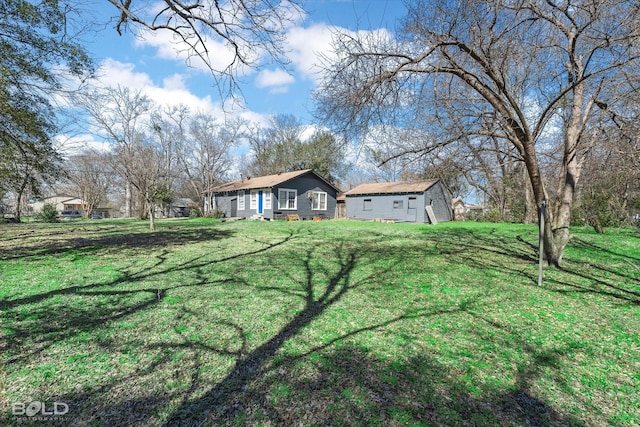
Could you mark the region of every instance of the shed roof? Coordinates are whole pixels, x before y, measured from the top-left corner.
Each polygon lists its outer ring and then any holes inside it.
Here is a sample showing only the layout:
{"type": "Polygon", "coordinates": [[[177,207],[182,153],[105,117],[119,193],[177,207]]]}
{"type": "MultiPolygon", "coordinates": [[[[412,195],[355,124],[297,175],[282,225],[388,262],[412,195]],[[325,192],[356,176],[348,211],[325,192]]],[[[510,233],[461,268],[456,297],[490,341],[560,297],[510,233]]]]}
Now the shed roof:
{"type": "Polygon", "coordinates": [[[242,179],[219,185],[210,189],[210,192],[215,193],[242,190],[265,188],[270,188],[286,182],[306,174],[311,173],[338,191],[338,189],[319,175],[312,169],[305,169],[296,171],[279,173],[271,175],[256,177],[249,177],[242,179]]]}
{"type": "Polygon", "coordinates": [[[376,194],[386,194],[409,193],[420,193],[426,191],[440,180],[426,180],[424,181],[407,181],[395,182],[373,183],[365,183],[359,185],[345,193],[346,196],[376,194]]]}

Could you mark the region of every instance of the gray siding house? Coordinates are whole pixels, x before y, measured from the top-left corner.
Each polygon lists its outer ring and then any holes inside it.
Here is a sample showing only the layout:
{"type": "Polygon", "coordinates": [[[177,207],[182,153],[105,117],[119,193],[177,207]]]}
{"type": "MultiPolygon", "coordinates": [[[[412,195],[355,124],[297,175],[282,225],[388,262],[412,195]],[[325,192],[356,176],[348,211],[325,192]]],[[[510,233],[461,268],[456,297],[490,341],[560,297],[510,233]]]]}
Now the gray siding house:
{"type": "Polygon", "coordinates": [[[379,219],[400,222],[431,223],[428,213],[428,206],[438,222],[452,221],[451,196],[440,180],[430,180],[428,181],[369,183],[362,184],[345,193],[346,201],[346,218],[351,219],[361,219],[368,220],[379,219]]]}
{"type": "Polygon", "coordinates": [[[339,190],[312,169],[303,170],[258,177],[248,177],[211,188],[205,198],[205,214],[217,210],[222,212],[225,218],[234,218],[286,219],[287,215],[297,214],[300,219],[327,218],[334,218],[336,210],[336,197],[339,190]]]}

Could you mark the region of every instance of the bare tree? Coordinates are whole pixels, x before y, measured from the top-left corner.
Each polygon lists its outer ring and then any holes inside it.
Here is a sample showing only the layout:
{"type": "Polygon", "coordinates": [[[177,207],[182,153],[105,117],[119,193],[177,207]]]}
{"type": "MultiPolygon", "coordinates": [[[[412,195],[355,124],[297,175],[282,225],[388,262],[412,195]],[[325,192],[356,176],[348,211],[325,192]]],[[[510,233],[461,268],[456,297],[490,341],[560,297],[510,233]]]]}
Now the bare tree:
{"type": "Polygon", "coordinates": [[[13,214],[18,222],[26,205],[26,200],[31,195],[40,195],[41,184],[54,182],[60,175],[61,156],[48,144],[39,144],[37,148],[32,148],[28,139],[22,144],[11,145],[0,142],[0,195],[4,196],[8,191],[12,193],[15,201],[13,214]]]}
{"type": "Polygon", "coordinates": [[[144,31],[167,32],[172,36],[177,50],[185,53],[189,59],[194,58],[202,61],[211,71],[222,95],[229,95],[238,89],[237,78],[239,74],[250,68],[257,68],[265,56],[270,57],[272,63],[287,65],[284,42],[287,28],[302,17],[302,9],[296,0],[228,0],[224,1],[210,0],[191,2],[183,2],[175,0],[162,0],[154,8],[139,0],[108,0],[120,13],[117,19],[116,30],[121,34],[129,25],[144,31]],[[226,52],[221,52],[215,45],[222,46],[226,52]]]}
{"type": "Polygon", "coordinates": [[[408,3],[408,15],[402,29],[402,39],[365,39],[346,34],[336,35],[336,47],[340,60],[327,66],[328,76],[317,94],[322,111],[334,125],[363,132],[369,125],[383,123],[409,127],[425,123],[424,116],[435,118],[445,132],[435,143],[490,136],[506,141],[513,147],[526,168],[535,203],[539,209],[546,200],[550,207],[545,225],[545,257],[550,264],[559,266],[568,240],[572,206],[585,155],[597,142],[596,124],[606,119],[604,110],[615,110],[621,93],[632,91],[627,78],[638,68],[639,8],[638,2],[605,0],[548,2],[495,0],[437,1],[416,0],[408,3]],[[561,153],[554,186],[544,181],[539,156],[549,147],[559,145],[561,153]]]}
{"type": "Polygon", "coordinates": [[[275,167],[273,163],[272,153],[276,144],[277,143],[267,137],[267,130],[259,125],[248,125],[246,130],[243,133],[243,137],[247,142],[249,147],[249,151],[244,160],[243,172],[249,176],[258,176],[267,175],[276,172],[279,167],[275,167]]]}
{"type": "MultiPolygon", "coordinates": [[[[174,195],[181,181],[182,175],[180,164],[180,157],[182,148],[185,144],[185,136],[181,126],[183,121],[189,114],[187,106],[182,105],[174,107],[166,107],[163,111],[157,110],[152,113],[149,124],[149,131],[154,140],[157,149],[161,156],[162,162],[160,166],[160,174],[162,175],[164,182],[163,186],[174,195]]],[[[170,203],[166,203],[163,207],[164,213],[167,217],[169,215],[170,203]]]]}
{"type": "Polygon", "coordinates": [[[93,124],[105,135],[106,139],[112,143],[117,154],[116,159],[121,163],[116,169],[123,173],[125,184],[125,214],[128,218],[133,216],[134,190],[131,173],[135,170],[136,164],[133,160],[134,148],[146,139],[145,132],[147,131],[148,119],[153,107],[153,102],[139,91],[135,91],[119,86],[115,88],[105,88],[92,90],[75,96],[75,102],[90,114],[93,124]]]}
{"type": "Polygon", "coordinates": [[[638,125],[638,94],[634,93],[629,95],[627,107],[621,114],[608,110],[613,120],[599,128],[598,138],[601,142],[598,147],[590,152],[585,163],[584,170],[589,179],[581,182],[578,201],[579,208],[576,216],[578,221],[583,220],[594,227],[599,232],[604,232],[604,227],[614,226],[631,223],[640,208],[640,142],[640,129],[638,125]]]}
{"type": "Polygon", "coordinates": [[[238,143],[239,137],[245,123],[240,120],[231,121],[224,123],[205,113],[198,113],[189,118],[186,138],[178,154],[180,167],[187,179],[189,189],[193,199],[197,202],[201,210],[204,210],[204,195],[207,190],[224,180],[232,165],[231,151],[238,143]]]}
{"type": "Polygon", "coordinates": [[[107,202],[107,198],[113,184],[113,173],[110,167],[110,160],[108,154],[95,152],[87,149],[84,153],[70,157],[66,163],[66,180],[71,188],[71,193],[79,196],[84,201],[83,211],[89,217],[95,208],[107,202]]]}
{"type": "Polygon", "coordinates": [[[115,165],[122,176],[127,176],[131,184],[135,188],[140,201],[139,214],[141,218],[148,218],[150,222],[150,230],[155,232],[155,212],[158,205],[169,202],[173,196],[171,191],[167,186],[166,178],[163,173],[165,165],[163,154],[157,147],[150,143],[142,142],[131,147],[119,146],[116,151],[116,157],[122,157],[115,165]]]}

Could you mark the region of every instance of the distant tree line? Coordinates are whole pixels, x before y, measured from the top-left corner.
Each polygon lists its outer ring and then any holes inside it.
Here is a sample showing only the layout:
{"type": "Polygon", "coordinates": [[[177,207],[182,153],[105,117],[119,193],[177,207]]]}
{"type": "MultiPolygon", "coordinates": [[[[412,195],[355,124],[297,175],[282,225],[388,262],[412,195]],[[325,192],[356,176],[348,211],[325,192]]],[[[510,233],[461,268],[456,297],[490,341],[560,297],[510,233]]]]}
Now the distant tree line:
{"type": "Polygon", "coordinates": [[[346,165],[341,146],[330,132],[317,130],[306,141],[303,134],[307,128],[294,116],[274,116],[267,126],[261,125],[238,119],[224,121],[207,113],[190,111],[186,106],[168,108],[157,105],[141,92],[119,87],[87,90],[74,94],[74,103],[83,113],[89,113],[89,123],[104,139],[109,149],[105,151],[87,151],[68,159],[65,168],[67,172],[64,187],[87,202],[87,212],[110,199],[120,200],[126,216],[153,219],[157,208],[165,210],[176,197],[190,198],[202,211],[206,192],[211,188],[239,175],[256,176],[298,169],[312,168],[331,180],[338,179],[346,165]]]}

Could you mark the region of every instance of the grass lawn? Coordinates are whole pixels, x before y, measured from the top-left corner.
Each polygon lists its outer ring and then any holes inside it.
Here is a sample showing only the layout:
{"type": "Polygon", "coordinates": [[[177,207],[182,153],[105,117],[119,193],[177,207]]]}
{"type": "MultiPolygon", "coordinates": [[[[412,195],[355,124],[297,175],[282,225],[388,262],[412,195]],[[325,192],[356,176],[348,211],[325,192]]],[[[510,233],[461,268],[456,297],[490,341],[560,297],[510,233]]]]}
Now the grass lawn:
{"type": "Polygon", "coordinates": [[[537,227],[524,225],[449,223],[436,226],[343,221],[301,222],[219,222],[205,218],[158,222],[158,232],[147,232],[148,224],[140,221],[75,221],[59,224],[0,225],[0,296],[3,369],[0,379],[1,425],[28,424],[43,417],[47,425],[119,426],[194,425],[383,425],[504,425],[637,426],[640,422],[640,232],[631,229],[613,230],[598,236],[587,229],[574,229],[562,270],[546,269],[544,287],[537,287],[537,227]],[[44,402],[46,414],[59,402],[57,416],[45,414],[30,402],[44,402]],[[36,416],[19,415],[21,410],[29,409],[36,416]]]}

